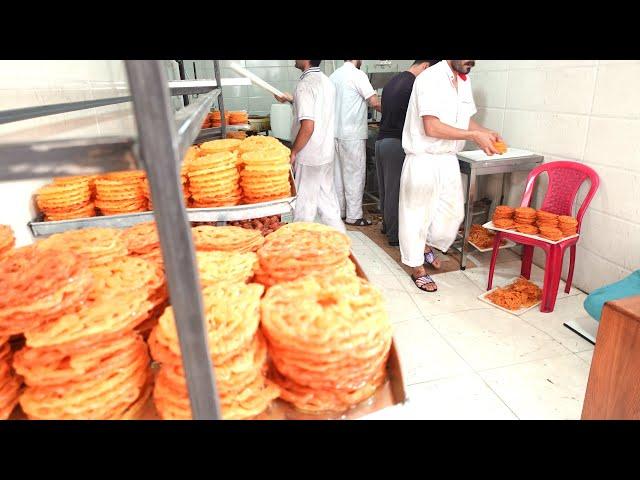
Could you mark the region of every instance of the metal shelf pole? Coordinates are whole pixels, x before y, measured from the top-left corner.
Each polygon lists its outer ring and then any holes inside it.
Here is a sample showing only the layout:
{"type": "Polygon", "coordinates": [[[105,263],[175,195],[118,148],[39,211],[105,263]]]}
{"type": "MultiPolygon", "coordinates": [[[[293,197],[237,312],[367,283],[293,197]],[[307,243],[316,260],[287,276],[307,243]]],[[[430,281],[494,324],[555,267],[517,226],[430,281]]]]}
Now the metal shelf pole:
{"type": "MultiPolygon", "coordinates": [[[[218,105],[221,117],[221,137],[226,139],[226,125],[224,103],[222,92],[220,89],[220,94],[218,98],[218,105]]],[[[219,63],[218,60],[213,60],[214,68],[214,72],[216,83],[221,89],[222,85],[220,75],[219,63]]]]}
{"type": "Polygon", "coordinates": [[[203,305],[194,248],[179,181],[179,139],[173,117],[165,69],[161,61],[127,60],[126,64],[145,167],[150,184],[163,259],[167,275],[169,291],[177,328],[183,363],[190,399],[193,418],[197,420],[221,419],[220,410],[213,368],[208,347],[203,305]]]}
{"type": "MultiPolygon", "coordinates": [[[[186,80],[186,74],[184,68],[184,61],[182,60],[176,60],[177,64],[178,62],[179,74],[180,78],[182,81],[186,80]]],[[[189,98],[187,94],[183,94],[183,103],[184,107],[188,106],[189,104],[189,98]]]]}

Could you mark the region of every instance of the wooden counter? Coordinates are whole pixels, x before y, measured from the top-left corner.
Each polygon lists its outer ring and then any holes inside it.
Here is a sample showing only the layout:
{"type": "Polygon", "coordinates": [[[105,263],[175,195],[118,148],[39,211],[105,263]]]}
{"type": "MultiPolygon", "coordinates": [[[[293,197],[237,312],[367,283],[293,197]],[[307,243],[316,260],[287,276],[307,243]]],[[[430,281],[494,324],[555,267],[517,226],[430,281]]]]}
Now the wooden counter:
{"type": "Polygon", "coordinates": [[[582,415],[582,419],[640,419],[640,295],[606,303],[603,309],[588,381],[582,415]]]}

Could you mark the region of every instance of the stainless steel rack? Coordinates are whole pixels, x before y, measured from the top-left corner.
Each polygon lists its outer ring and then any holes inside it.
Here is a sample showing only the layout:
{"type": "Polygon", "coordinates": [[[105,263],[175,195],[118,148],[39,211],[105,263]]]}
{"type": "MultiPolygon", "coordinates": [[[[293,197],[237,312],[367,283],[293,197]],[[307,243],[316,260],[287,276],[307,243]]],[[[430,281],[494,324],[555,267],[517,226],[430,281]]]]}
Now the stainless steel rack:
{"type": "MultiPolygon", "coordinates": [[[[192,411],[193,419],[220,419],[221,415],[215,380],[215,374],[209,353],[195,254],[187,211],[184,205],[178,167],[187,149],[196,140],[205,117],[216,98],[224,120],[224,107],[218,61],[213,60],[216,80],[169,82],[162,61],[148,61],[128,60],[125,64],[132,96],[44,106],[0,112],[0,123],[4,123],[132,101],[138,132],[138,141],[131,137],[90,138],[29,143],[0,144],[0,180],[12,180],[77,174],[78,166],[91,173],[130,168],[138,165],[146,170],[155,211],[138,215],[137,219],[104,217],[115,226],[119,220],[126,227],[128,221],[156,218],[172,306],[175,316],[192,411]],[[170,95],[199,94],[196,100],[177,112],[171,108],[170,95]]],[[[225,137],[226,127],[223,122],[219,137],[225,137]]]]}

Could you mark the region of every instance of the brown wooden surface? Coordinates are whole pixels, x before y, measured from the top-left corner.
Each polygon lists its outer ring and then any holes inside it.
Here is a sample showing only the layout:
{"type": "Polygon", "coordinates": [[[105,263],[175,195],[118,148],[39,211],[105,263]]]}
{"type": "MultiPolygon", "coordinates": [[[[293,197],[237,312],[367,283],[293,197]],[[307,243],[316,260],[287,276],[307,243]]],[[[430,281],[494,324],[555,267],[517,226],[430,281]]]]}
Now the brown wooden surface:
{"type": "Polygon", "coordinates": [[[640,419],[640,295],[606,303],[603,309],[588,381],[582,415],[582,419],[640,419]]]}

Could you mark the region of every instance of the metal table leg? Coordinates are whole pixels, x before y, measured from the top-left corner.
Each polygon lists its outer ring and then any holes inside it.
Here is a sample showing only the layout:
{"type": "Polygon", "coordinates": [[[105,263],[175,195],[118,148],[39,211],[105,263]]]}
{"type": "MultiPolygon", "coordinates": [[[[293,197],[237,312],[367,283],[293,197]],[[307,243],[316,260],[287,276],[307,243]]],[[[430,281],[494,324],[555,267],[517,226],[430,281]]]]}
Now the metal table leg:
{"type": "Polygon", "coordinates": [[[462,241],[461,250],[460,269],[465,271],[466,265],[466,260],[467,256],[466,243],[471,226],[473,217],[473,207],[476,197],[476,174],[474,169],[472,168],[468,174],[468,179],[466,201],[466,208],[462,241]]]}

